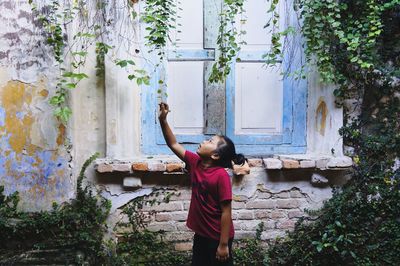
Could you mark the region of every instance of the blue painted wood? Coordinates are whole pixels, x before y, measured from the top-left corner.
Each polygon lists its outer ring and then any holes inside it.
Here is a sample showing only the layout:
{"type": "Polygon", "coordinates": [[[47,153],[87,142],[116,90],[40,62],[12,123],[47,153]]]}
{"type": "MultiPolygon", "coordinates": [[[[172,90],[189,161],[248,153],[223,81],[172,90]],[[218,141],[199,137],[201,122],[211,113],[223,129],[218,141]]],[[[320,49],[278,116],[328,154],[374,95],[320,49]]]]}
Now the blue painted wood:
{"type": "MultiPolygon", "coordinates": [[[[273,135],[246,135],[240,136],[234,134],[234,124],[235,116],[234,112],[235,86],[235,64],[233,64],[231,73],[228,77],[226,83],[226,135],[234,141],[238,153],[243,153],[247,155],[295,154],[306,153],[306,120],[307,98],[307,89],[308,85],[306,80],[293,80],[292,78],[286,77],[283,82],[283,104],[282,133],[273,135]]],[[[158,69],[153,76],[149,86],[142,86],[142,140],[141,147],[144,154],[154,155],[157,154],[170,154],[172,153],[166,145],[161,132],[157,117],[157,96],[158,82],[160,75],[160,69],[158,69]]],[[[213,60],[216,52],[212,49],[197,50],[179,49],[177,51],[168,51],[168,60],[173,61],[208,61],[213,60]]],[[[196,151],[199,142],[210,137],[200,134],[198,135],[177,135],[177,141],[184,143],[185,148],[189,150],[196,151]]],[[[241,62],[265,62],[263,56],[267,51],[241,51],[238,56],[241,62]]],[[[296,58],[292,59],[292,64],[299,66],[301,65],[301,53],[297,53],[296,58]]],[[[149,65],[147,69],[150,74],[154,65],[149,65]]],[[[289,62],[287,53],[283,61],[289,62]]]]}
{"type": "MultiPolygon", "coordinates": [[[[259,148],[266,151],[279,150],[286,153],[300,153],[306,151],[306,121],[307,99],[307,91],[308,85],[306,80],[294,80],[293,76],[284,77],[283,84],[283,106],[282,129],[282,133],[270,135],[266,134],[258,135],[235,135],[235,63],[231,67],[232,71],[227,78],[226,87],[227,110],[226,115],[226,135],[231,138],[236,145],[244,145],[243,148],[246,154],[258,153],[259,148]],[[275,148],[271,150],[270,145],[275,145],[275,148]]],[[[263,51],[242,51],[239,56],[242,62],[263,62],[263,51]]],[[[286,54],[283,63],[290,62],[295,67],[300,67],[302,64],[302,51],[295,54],[295,58],[288,58],[293,55],[286,54]]]]}
{"type": "Polygon", "coordinates": [[[168,60],[171,61],[213,61],[215,58],[215,50],[211,49],[205,50],[206,49],[200,50],[179,49],[181,50],[172,51],[172,50],[168,51],[168,60]]]}

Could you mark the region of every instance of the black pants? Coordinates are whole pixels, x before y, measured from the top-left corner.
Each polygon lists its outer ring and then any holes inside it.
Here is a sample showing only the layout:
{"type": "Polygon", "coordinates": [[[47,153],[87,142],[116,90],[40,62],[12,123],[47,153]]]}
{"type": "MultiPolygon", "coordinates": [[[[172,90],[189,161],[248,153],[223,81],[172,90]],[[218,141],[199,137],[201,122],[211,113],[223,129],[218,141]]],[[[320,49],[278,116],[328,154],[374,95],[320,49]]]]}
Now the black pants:
{"type": "Polygon", "coordinates": [[[193,251],[192,262],[192,266],[217,266],[221,265],[232,266],[233,264],[232,249],[232,245],[233,239],[230,239],[228,243],[229,249],[229,259],[223,262],[218,261],[216,258],[216,254],[219,243],[219,241],[212,239],[203,237],[197,234],[194,235],[193,251]]]}

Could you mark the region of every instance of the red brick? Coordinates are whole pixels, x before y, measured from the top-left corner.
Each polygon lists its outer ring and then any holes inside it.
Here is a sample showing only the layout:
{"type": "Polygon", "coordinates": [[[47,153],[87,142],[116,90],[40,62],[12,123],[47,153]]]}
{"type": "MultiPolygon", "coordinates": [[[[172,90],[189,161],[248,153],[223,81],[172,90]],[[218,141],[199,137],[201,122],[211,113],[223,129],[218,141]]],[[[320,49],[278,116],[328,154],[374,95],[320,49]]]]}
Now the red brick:
{"type": "Polygon", "coordinates": [[[286,169],[295,169],[300,167],[300,165],[299,161],[295,160],[287,159],[282,159],[283,168],[286,169]]]}
{"type": "Polygon", "coordinates": [[[248,162],[249,166],[252,167],[263,167],[263,160],[261,159],[249,159],[248,162]]]}
{"type": "Polygon", "coordinates": [[[191,242],[186,242],[184,243],[176,243],[175,246],[175,250],[178,251],[188,251],[192,250],[193,243],[191,242]]]}
{"type": "Polygon", "coordinates": [[[166,171],[170,173],[171,172],[181,172],[183,169],[183,165],[180,163],[168,163],[166,166],[166,171]]]}
{"type": "Polygon", "coordinates": [[[132,166],[132,170],[135,171],[146,171],[150,170],[148,168],[148,164],[143,162],[139,163],[133,163],[132,166]]]}

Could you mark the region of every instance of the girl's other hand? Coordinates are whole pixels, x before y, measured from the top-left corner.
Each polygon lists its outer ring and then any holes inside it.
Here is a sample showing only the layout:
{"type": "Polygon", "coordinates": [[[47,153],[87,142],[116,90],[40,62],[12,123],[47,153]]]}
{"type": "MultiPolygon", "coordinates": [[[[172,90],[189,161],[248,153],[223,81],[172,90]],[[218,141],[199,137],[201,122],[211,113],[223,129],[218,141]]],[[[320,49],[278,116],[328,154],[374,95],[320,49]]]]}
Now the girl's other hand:
{"type": "Polygon", "coordinates": [[[161,121],[166,120],[166,118],[168,114],[169,111],[170,113],[169,107],[167,103],[162,102],[158,105],[160,106],[159,115],[159,120],[161,121]]]}
{"type": "Polygon", "coordinates": [[[220,244],[217,249],[216,255],[216,259],[219,261],[223,262],[229,259],[229,249],[228,245],[222,245],[220,244]]]}

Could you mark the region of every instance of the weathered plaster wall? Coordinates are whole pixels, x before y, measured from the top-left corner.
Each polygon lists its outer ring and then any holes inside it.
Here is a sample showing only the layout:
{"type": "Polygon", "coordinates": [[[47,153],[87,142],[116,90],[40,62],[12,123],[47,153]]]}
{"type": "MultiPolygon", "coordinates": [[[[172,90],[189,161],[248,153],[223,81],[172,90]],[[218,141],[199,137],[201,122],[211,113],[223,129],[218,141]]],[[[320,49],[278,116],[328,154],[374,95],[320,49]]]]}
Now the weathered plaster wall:
{"type": "Polygon", "coordinates": [[[308,98],[307,121],[307,153],[316,156],[324,156],[328,155],[339,156],[343,156],[343,143],[342,138],[339,134],[339,130],[343,124],[343,109],[336,106],[335,103],[335,98],[333,94],[334,85],[324,85],[319,82],[320,76],[314,71],[310,73],[308,81],[308,98]]]}
{"type": "Polygon", "coordinates": [[[20,207],[27,210],[34,210],[50,208],[53,201],[63,202],[73,195],[74,182],[72,178],[69,163],[71,159],[69,150],[65,142],[66,129],[58,124],[53,117],[52,110],[48,102],[54,91],[56,72],[50,51],[44,43],[45,39],[32,17],[31,8],[27,1],[4,0],[0,2],[0,55],[0,185],[4,185],[6,194],[19,190],[21,199],[20,207]]]}

